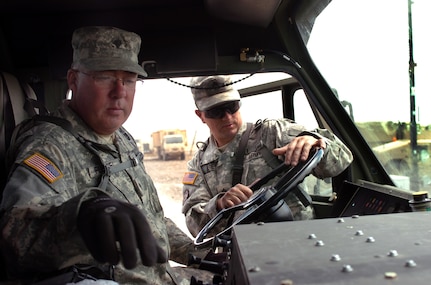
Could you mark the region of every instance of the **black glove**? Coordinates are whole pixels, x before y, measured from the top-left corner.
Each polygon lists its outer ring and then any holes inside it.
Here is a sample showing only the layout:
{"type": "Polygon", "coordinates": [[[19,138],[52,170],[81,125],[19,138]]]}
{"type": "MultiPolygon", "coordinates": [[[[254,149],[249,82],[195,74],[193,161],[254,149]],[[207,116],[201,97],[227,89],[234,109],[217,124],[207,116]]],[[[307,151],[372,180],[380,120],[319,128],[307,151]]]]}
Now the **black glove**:
{"type": "Polygon", "coordinates": [[[100,262],[106,262],[113,265],[119,264],[120,256],[126,269],[134,268],[137,263],[137,249],[139,249],[140,254],[143,265],[148,266],[153,266],[156,262],[163,263],[167,261],[167,256],[163,249],[160,247],[152,234],[150,227],[145,217],[139,209],[134,205],[116,200],[109,197],[98,197],[84,202],[81,206],[78,216],[77,222],[77,226],[86,245],[93,257],[100,262]],[[117,248],[116,240],[119,244],[119,248],[117,248]]]}

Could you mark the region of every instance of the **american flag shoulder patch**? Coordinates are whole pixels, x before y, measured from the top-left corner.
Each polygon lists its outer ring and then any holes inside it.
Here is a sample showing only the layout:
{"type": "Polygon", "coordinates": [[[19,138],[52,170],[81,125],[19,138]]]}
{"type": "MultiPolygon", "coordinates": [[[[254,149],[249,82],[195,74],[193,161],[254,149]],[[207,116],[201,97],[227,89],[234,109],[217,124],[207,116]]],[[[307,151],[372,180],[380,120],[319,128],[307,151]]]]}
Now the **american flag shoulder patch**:
{"type": "Polygon", "coordinates": [[[35,153],[29,157],[24,160],[25,164],[33,169],[43,176],[49,183],[52,183],[63,177],[63,175],[59,169],[47,158],[41,154],[39,153],[35,153]]]}
{"type": "Polygon", "coordinates": [[[198,176],[198,173],[196,172],[186,172],[183,177],[182,183],[185,184],[189,185],[193,185],[195,181],[198,176]]]}

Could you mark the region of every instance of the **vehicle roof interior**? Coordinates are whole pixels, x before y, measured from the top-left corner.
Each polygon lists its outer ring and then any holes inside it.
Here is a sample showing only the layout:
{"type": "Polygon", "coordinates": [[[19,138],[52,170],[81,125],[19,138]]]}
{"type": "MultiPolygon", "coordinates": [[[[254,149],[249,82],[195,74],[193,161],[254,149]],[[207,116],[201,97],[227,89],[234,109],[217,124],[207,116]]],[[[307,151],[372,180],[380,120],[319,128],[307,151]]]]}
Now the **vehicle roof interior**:
{"type": "Polygon", "coordinates": [[[165,77],[184,74],[182,72],[194,73],[214,71],[220,64],[220,58],[227,56],[238,57],[241,47],[251,47],[283,50],[277,28],[273,24],[281,10],[293,8],[296,1],[269,0],[264,2],[249,0],[236,1],[224,0],[162,0],[158,1],[140,0],[103,1],[87,0],[62,1],[60,6],[56,0],[35,1],[31,0],[14,0],[0,3],[0,68],[6,71],[17,71],[48,68],[51,79],[64,77],[71,62],[72,52],[70,42],[72,31],[78,27],[89,25],[111,25],[141,34],[142,44],[139,61],[157,62],[155,72],[149,72],[150,77],[165,77]]]}

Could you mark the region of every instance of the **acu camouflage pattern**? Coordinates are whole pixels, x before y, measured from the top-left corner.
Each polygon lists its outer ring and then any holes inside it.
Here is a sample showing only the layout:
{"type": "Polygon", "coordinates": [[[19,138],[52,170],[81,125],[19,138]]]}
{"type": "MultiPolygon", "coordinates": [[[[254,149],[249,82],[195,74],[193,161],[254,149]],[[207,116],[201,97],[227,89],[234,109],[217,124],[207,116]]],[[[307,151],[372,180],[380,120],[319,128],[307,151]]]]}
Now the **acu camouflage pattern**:
{"type": "Polygon", "coordinates": [[[231,80],[229,76],[222,76],[219,75],[215,76],[193,77],[189,85],[192,86],[191,91],[192,92],[196,107],[201,111],[205,111],[222,104],[228,102],[236,101],[240,101],[240,95],[238,91],[233,88],[231,80]]]}
{"type": "MultiPolygon", "coordinates": [[[[188,252],[194,249],[192,240],[171,221],[165,218],[154,184],[145,169],[142,156],[137,151],[133,138],[123,129],[116,131],[113,144],[108,144],[88,128],[67,106],[66,101],[54,115],[66,119],[71,122],[75,132],[92,143],[96,147],[99,158],[78,142],[72,134],[56,124],[43,122],[22,134],[16,142],[19,146],[17,157],[4,192],[1,208],[5,212],[1,220],[2,232],[2,250],[6,257],[9,271],[12,275],[32,279],[43,273],[51,273],[78,263],[94,265],[102,268],[107,266],[95,261],[89,253],[77,229],[76,220],[80,205],[84,200],[105,193],[116,199],[122,200],[137,205],[145,215],[158,242],[170,255],[170,259],[182,263],[186,262],[188,252]],[[36,152],[42,154],[56,165],[64,176],[51,184],[35,170],[25,165],[22,161],[36,152]],[[106,191],[97,187],[104,171],[100,159],[107,165],[126,161],[130,158],[136,158],[138,162],[135,166],[114,174],[110,178],[106,191]]],[[[115,280],[121,284],[188,284],[191,277],[175,282],[172,276],[176,275],[168,263],[148,267],[139,264],[134,270],[127,270],[120,264],[114,267],[115,280]]]]}
{"type": "Polygon", "coordinates": [[[72,66],[82,66],[91,71],[118,70],[123,70],[138,74],[142,76],[148,76],[144,70],[138,63],[138,55],[140,50],[141,40],[140,36],[135,33],[119,29],[114,27],[96,26],[79,28],[75,30],[72,37],[73,57],[73,62],[72,66]]]}
{"type": "MultiPolygon", "coordinates": [[[[183,211],[185,215],[187,227],[195,237],[206,223],[217,214],[216,200],[232,187],[232,167],[235,161],[235,154],[238,148],[240,139],[247,127],[244,123],[237,135],[226,147],[224,151],[220,151],[211,136],[208,145],[202,154],[199,150],[188,163],[188,171],[199,173],[193,185],[183,185],[183,211]],[[206,173],[203,173],[202,168],[206,173]]],[[[265,120],[256,124],[250,135],[245,154],[241,183],[248,186],[254,181],[269,172],[271,169],[259,151],[264,145],[270,150],[286,145],[301,132],[306,131],[305,127],[294,123],[286,118],[276,120],[265,120]]],[[[334,134],[324,129],[315,129],[311,133],[325,139],[327,146],[324,152],[324,156],[319,164],[311,173],[318,178],[333,177],[344,171],[353,160],[351,152],[334,134]]],[[[295,220],[313,219],[314,212],[311,206],[305,207],[292,192],[285,199],[293,214],[295,220]]],[[[210,234],[217,233],[224,226],[222,222],[210,234]]],[[[266,184],[271,185],[272,181],[266,184]]]]}

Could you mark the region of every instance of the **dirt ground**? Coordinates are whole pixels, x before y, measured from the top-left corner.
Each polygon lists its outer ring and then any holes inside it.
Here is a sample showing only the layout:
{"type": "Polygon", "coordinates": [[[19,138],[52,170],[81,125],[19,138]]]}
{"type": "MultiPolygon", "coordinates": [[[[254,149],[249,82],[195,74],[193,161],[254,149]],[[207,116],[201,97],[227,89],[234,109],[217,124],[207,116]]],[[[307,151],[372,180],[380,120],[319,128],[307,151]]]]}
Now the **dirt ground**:
{"type": "Polygon", "coordinates": [[[184,220],[184,216],[181,211],[182,197],[182,184],[181,182],[184,174],[187,170],[187,161],[191,158],[191,154],[187,154],[185,160],[169,160],[165,161],[156,159],[158,158],[151,154],[145,154],[144,159],[144,164],[156,187],[159,195],[160,200],[166,216],[172,219],[184,232],[188,233],[184,220]]]}

